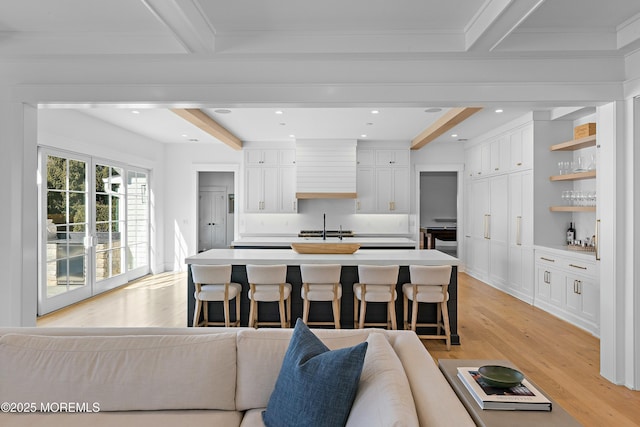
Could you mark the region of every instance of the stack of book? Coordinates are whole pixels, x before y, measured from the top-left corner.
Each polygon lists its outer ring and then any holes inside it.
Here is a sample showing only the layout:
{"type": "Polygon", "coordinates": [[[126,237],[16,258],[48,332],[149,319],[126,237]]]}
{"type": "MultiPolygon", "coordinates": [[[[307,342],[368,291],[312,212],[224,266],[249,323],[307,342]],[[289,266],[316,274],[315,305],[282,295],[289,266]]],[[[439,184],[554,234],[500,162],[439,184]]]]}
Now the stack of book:
{"type": "Polygon", "coordinates": [[[551,411],[551,402],[525,379],[523,380],[521,384],[510,388],[502,388],[492,387],[488,385],[482,380],[477,367],[460,367],[458,370],[458,377],[478,404],[482,409],[503,410],[520,410],[543,411],[551,411]]]}

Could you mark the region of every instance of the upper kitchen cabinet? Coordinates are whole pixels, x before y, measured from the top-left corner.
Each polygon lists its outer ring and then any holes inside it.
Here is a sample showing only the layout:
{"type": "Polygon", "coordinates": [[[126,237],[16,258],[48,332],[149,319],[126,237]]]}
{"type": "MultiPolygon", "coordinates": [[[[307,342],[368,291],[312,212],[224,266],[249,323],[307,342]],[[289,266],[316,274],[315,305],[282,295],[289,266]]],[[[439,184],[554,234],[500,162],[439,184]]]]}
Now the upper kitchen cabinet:
{"type": "Polygon", "coordinates": [[[385,148],[367,149],[358,149],[358,156],[356,213],[397,213],[404,214],[409,212],[410,206],[410,180],[409,176],[410,154],[408,149],[389,149],[385,148]]]}
{"type": "Polygon", "coordinates": [[[245,212],[252,213],[278,213],[297,212],[297,201],[295,197],[296,190],[295,185],[295,149],[245,149],[245,212]]]}
{"type": "Polygon", "coordinates": [[[385,166],[402,167],[409,166],[410,160],[410,154],[408,150],[395,150],[379,149],[375,151],[375,165],[380,167],[385,166]]]}
{"type": "Polygon", "coordinates": [[[511,171],[527,170],[533,168],[533,126],[529,125],[525,125],[509,133],[509,162],[508,169],[511,171]]]}
{"type": "MultiPolygon", "coordinates": [[[[245,149],[245,166],[278,166],[279,162],[279,157],[280,155],[279,150],[267,149],[245,149]]],[[[293,153],[295,159],[295,150],[293,153]]]]}
{"type": "Polygon", "coordinates": [[[467,178],[479,179],[489,176],[530,169],[533,167],[533,125],[528,123],[501,133],[471,147],[466,150],[466,158],[467,178]]]}

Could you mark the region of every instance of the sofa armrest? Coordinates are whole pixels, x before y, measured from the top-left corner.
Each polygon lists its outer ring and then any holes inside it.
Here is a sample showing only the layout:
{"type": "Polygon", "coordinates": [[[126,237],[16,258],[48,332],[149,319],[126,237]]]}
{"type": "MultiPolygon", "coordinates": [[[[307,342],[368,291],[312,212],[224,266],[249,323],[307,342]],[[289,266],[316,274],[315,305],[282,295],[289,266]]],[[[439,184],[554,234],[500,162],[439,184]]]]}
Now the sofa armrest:
{"type": "Polygon", "coordinates": [[[416,409],[421,426],[454,426],[458,427],[465,426],[476,426],[465,408],[438,368],[433,359],[415,333],[402,331],[397,332],[389,334],[389,339],[405,370],[414,399],[416,409]]]}

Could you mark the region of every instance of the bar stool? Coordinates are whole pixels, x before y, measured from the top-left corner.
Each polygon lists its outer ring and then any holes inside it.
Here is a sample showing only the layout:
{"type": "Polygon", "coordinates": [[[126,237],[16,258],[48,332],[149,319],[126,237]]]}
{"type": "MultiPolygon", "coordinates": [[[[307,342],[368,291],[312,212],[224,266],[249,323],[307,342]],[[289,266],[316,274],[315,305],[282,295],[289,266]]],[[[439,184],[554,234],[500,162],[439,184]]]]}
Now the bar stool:
{"type": "Polygon", "coordinates": [[[341,265],[337,264],[301,264],[300,268],[302,280],[301,296],[303,300],[303,322],[308,325],[334,325],[336,329],[340,329],[340,304],[342,293],[342,287],[340,281],[341,265]],[[309,322],[308,320],[310,305],[311,301],[332,301],[333,322],[309,322]]]}
{"type": "Polygon", "coordinates": [[[215,325],[228,327],[232,325],[239,326],[240,322],[240,295],[242,288],[240,284],[231,282],[232,265],[192,265],[191,268],[192,277],[195,287],[194,295],[196,304],[194,312],[193,327],[215,325]],[[224,322],[210,322],[208,319],[208,301],[222,301],[224,312],[224,322]],[[235,320],[232,324],[229,319],[230,301],[235,298],[236,302],[236,307],[235,320]],[[200,314],[202,310],[204,314],[204,320],[200,322],[200,314]]]}
{"type": "Polygon", "coordinates": [[[436,334],[432,335],[417,335],[422,339],[446,339],[447,350],[450,350],[451,344],[451,336],[447,302],[449,298],[448,289],[451,276],[452,266],[426,266],[410,265],[410,277],[411,283],[406,283],[402,286],[404,298],[403,304],[404,312],[404,329],[410,329],[415,332],[417,327],[436,327],[436,334]],[[437,303],[436,323],[417,323],[418,303],[437,303]],[[411,311],[412,317],[411,324],[407,322],[408,312],[408,300],[412,300],[412,307],[411,311]],[[444,335],[439,334],[442,328],[444,331],[444,335]]]}
{"type": "Polygon", "coordinates": [[[291,307],[291,303],[290,296],[292,288],[291,284],[286,283],[287,265],[247,265],[246,268],[248,281],[249,285],[248,296],[250,300],[250,309],[248,326],[257,328],[259,326],[258,321],[258,302],[279,302],[279,310],[280,322],[259,322],[263,325],[279,325],[283,328],[290,327],[291,307]],[[285,301],[286,303],[286,314],[285,311],[285,301]]]}
{"type": "Polygon", "coordinates": [[[396,285],[398,279],[399,265],[380,266],[370,265],[359,265],[358,269],[359,283],[353,284],[354,300],[354,327],[362,329],[365,325],[372,326],[385,326],[393,329],[397,329],[395,302],[397,298],[396,285]],[[368,302],[383,302],[387,303],[387,323],[365,323],[366,306],[368,302]],[[360,312],[358,321],[358,310],[360,312]]]}

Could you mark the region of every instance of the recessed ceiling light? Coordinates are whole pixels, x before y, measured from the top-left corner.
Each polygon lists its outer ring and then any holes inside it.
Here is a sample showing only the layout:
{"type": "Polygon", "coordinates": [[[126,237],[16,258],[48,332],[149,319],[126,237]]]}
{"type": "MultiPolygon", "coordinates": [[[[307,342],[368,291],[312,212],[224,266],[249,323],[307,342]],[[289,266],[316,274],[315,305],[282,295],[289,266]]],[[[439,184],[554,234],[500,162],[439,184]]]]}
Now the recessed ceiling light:
{"type": "Polygon", "coordinates": [[[231,110],[227,109],[217,109],[213,112],[220,114],[227,114],[231,113],[231,110]]]}
{"type": "Polygon", "coordinates": [[[503,111],[503,109],[497,109],[496,108],[495,113],[502,113],[503,111]]]}
{"type": "Polygon", "coordinates": [[[423,111],[426,111],[424,112],[430,113],[434,113],[442,111],[442,109],[440,108],[429,108],[423,111]]]}
{"type": "Polygon", "coordinates": [[[290,138],[295,138],[295,135],[294,134],[290,134],[289,137],[290,138]]]}
{"type": "Polygon", "coordinates": [[[280,122],[279,125],[284,126],[287,124],[284,122],[280,122]]]}
{"type": "Polygon", "coordinates": [[[460,138],[456,141],[463,142],[464,142],[468,140],[467,138],[460,138]]]}
{"type": "Polygon", "coordinates": [[[451,134],[451,137],[455,138],[459,136],[456,134],[451,134]]]}
{"type": "Polygon", "coordinates": [[[366,138],[368,136],[365,134],[361,134],[362,139],[363,138],[366,138]]]}
{"type": "Polygon", "coordinates": [[[196,138],[191,138],[187,140],[190,142],[196,142],[200,141],[196,138]]]}
{"type": "Polygon", "coordinates": [[[366,125],[369,126],[373,125],[373,123],[371,122],[367,122],[366,125]]]}
{"type": "Polygon", "coordinates": [[[140,111],[136,110],[132,110],[131,113],[134,114],[140,114],[140,111]]]}
{"type": "Polygon", "coordinates": [[[284,112],[280,110],[276,110],[278,111],[275,111],[275,114],[282,115],[283,113],[284,112]]]}
{"type": "Polygon", "coordinates": [[[189,137],[188,136],[187,134],[182,134],[181,136],[185,138],[189,137]]]}
{"type": "Polygon", "coordinates": [[[372,109],[371,114],[379,114],[379,111],[377,110],[373,110],[372,109]]]}

